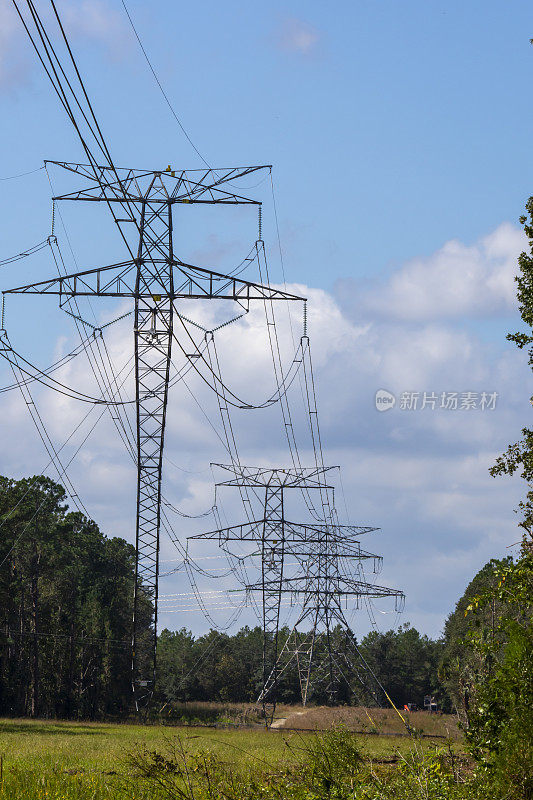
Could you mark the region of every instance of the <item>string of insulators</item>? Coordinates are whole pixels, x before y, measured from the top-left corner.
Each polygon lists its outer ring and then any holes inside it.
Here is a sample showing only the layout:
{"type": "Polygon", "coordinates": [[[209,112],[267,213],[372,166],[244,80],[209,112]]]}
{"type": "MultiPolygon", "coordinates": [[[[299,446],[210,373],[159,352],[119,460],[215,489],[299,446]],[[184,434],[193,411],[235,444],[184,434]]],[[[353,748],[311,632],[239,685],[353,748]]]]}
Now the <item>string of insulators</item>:
{"type": "Polygon", "coordinates": [[[55,201],[53,198],[52,202],[52,206],[51,227],[51,236],[54,236],[55,222],[55,201]]]}
{"type": "Polygon", "coordinates": [[[307,338],[307,301],[303,301],[303,336],[307,338]]]}
{"type": "Polygon", "coordinates": [[[261,203],[258,207],[258,241],[262,241],[262,206],[261,203]]]}
{"type": "Polygon", "coordinates": [[[241,318],[245,316],[248,312],[249,311],[245,311],[245,312],[232,319],[228,320],[212,330],[213,331],[207,332],[209,333],[213,333],[221,329],[222,328],[227,326],[241,318]]]}
{"type": "Polygon", "coordinates": [[[5,324],[4,326],[5,316],[5,301],[6,299],[4,293],[2,296],[2,304],[1,321],[0,328],[1,330],[5,330],[5,324]]]}

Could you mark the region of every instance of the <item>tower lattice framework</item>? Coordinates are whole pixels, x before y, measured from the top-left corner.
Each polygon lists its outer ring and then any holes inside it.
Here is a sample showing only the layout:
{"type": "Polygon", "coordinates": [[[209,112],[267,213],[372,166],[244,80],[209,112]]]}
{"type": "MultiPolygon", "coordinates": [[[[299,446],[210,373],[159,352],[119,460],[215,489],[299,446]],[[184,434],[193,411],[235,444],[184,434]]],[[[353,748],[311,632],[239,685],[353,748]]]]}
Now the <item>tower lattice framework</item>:
{"type": "Polygon", "coordinates": [[[382,558],[361,548],[359,537],[379,529],[367,526],[341,525],[334,522],[297,523],[286,519],[284,495],[287,489],[324,492],[333,488],[325,483],[325,474],[330,468],[259,468],[216,464],[234,475],[216,485],[264,492],[263,518],[193,536],[192,540],[216,540],[221,548],[232,555],[243,556],[232,551],[232,542],[251,543],[261,558],[261,578],[246,587],[247,592],[261,595],[262,601],[263,641],[263,686],[258,698],[267,721],[272,720],[276,704],[279,678],[292,666],[296,666],[302,702],[305,706],[312,690],[323,686],[330,702],[334,702],[340,684],[345,683],[353,693],[357,684],[376,698],[369,669],[364,662],[342,608],[342,602],[350,597],[355,600],[390,597],[401,603],[403,592],[366,582],[362,568],[363,561],[373,561],[376,572],[382,558]],[[280,608],[284,595],[301,605],[300,613],[288,636],[280,644],[280,608]],[[333,641],[334,628],[342,631],[342,648],[337,650],[333,641]],[[294,560],[289,569],[285,560],[289,556],[294,560]]]}

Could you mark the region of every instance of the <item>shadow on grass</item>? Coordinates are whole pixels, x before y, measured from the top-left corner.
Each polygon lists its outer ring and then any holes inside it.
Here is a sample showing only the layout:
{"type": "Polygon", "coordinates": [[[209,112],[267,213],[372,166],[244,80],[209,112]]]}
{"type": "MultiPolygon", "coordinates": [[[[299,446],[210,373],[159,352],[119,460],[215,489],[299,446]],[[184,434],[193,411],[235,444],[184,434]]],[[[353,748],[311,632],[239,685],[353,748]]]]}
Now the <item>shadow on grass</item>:
{"type": "Polygon", "coordinates": [[[71,736],[82,735],[99,736],[106,733],[106,731],[97,729],[93,726],[80,724],[74,725],[64,724],[54,724],[53,722],[37,721],[31,723],[14,721],[0,721],[0,734],[5,733],[14,734],[18,733],[44,735],[64,735],[71,736]]]}

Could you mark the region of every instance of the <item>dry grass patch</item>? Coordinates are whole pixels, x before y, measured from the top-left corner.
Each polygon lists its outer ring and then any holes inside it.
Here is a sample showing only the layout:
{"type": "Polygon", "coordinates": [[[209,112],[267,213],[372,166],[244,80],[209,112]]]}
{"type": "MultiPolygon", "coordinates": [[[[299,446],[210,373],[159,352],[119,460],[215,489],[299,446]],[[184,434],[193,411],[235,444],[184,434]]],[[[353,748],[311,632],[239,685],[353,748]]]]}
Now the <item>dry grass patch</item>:
{"type": "MultiPolygon", "coordinates": [[[[327,707],[321,706],[304,709],[300,707],[287,707],[278,709],[277,716],[286,718],[281,728],[297,728],[303,730],[329,730],[340,724],[346,726],[349,730],[369,733],[392,734],[404,734],[406,730],[402,720],[393,709],[365,709],[361,707],[327,707]]],[[[461,736],[455,715],[429,714],[423,711],[409,713],[402,712],[411,727],[424,734],[434,736],[443,736],[450,739],[459,740],[461,736]]]]}

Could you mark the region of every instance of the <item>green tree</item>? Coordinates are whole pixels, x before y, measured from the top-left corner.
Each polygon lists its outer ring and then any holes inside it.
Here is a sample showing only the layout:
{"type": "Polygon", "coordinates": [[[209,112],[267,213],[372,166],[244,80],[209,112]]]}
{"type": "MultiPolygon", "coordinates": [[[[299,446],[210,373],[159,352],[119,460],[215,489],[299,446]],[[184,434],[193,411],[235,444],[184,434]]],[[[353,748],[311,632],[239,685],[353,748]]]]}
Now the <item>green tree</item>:
{"type": "MultiPolygon", "coordinates": [[[[515,343],[519,349],[527,348],[529,365],[533,370],[533,197],[530,197],[526,205],[527,214],[519,218],[528,239],[529,252],[522,252],[518,259],[519,273],[516,277],[520,316],[528,329],[528,333],[520,332],[508,334],[507,339],[515,343]]],[[[519,474],[529,484],[525,499],[519,503],[519,511],[522,516],[521,523],[531,538],[531,529],[533,522],[533,429],[525,427],[522,431],[522,437],[517,443],[510,445],[506,452],[498,459],[490,471],[493,476],[519,474]]]]}
{"type": "Polygon", "coordinates": [[[474,577],[457,603],[455,609],[448,617],[445,624],[443,642],[438,674],[442,685],[451,701],[452,707],[464,725],[468,725],[468,713],[480,669],[479,655],[470,645],[468,639],[473,624],[487,632],[491,636],[496,636],[496,623],[501,611],[501,603],[495,600],[478,612],[474,623],[468,616],[468,611],[475,597],[492,589],[497,582],[496,569],[511,565],[513,560],[509,557],[500,561],[492,559],[474,577]]]}
{"type": "Polygon", "coordinates": [[[424,695],[439,695],[438,667],[443,642],[431,640],[406,623],[396,631],[390,630],[384,633],[373,631],[362,639],[359,648],[365,660],[396,705],[402,706],[406,703],[413,702],[422,707],[424,695]]]}
{"type": "MultiPolygon", "coordinates": [[[[17,481],[0,477],[0,701],[4,713],[35,716],[94,717],[127,710],[130,700],[131,626],[135,555],[134,547],[120,539],[107,539],[95,523],[79,513],[68,513],[63,488],[43,475],[17,481]]],[[[142,610],[148,622],[151,610],[147,603],[142,610]]]]}
{"type": "MultiPolygon", "coordinates": [[[[510,446],[490,470],[492,475],[520,473],[528,485],[525,499],[518,505],[522,518],[520,523],[527,533],[523,538],[521,557],[515,561],[507,560],[494,566],[489,580],[466,606],[470,663],[475,665],[472,683],[472,695],[467,711],[467,736],[473,754],[490,780],[496,792],[516,800],[533,797],[533,717],[531,711],[533,704],[533,618],[531,603],[533,595],[533,547],[531,533],[533,518],[533,430],[524,427],[520,442],[510,446]]],[[[526,213],[521,219],[528,240],[529,252],[520,254],[517,296],[521,316],[529,331],[510,334],[506,337],[521,349],[528,348],[529,366],[533,367],[533,196],[526,203],[526,213]]]]}
{"type": "Polygon", "coordinates": [[[491,784],[506,797],[527,800],[533,797],[533,674],[533,616],[531,605],[533,594],[533,555],[526,549],[521,558],[514,562],[501,562],[493,569],[493,579],[480,594],[472,598],[466,609],[469,625],[468,640],[471,652],[476,660],[476,670],[468,716],[467,738],[474,756],[491,784]],[[487,612],[493,619],[492,625],[486,625],[487,612]],[[498,605],[498,613],[494,615],[494,606],[498,605]]]}
{"type": "Polygon", "coordinates": [[[185,628],[173,632],[165,628],[158,637],[157,648],[157,689],[158,697],[164,704],[177,701],[188,701],[194,699],[194,669],[196,665],[197,657],[195,650],[195,643],[193,634],[185,628]]]}

